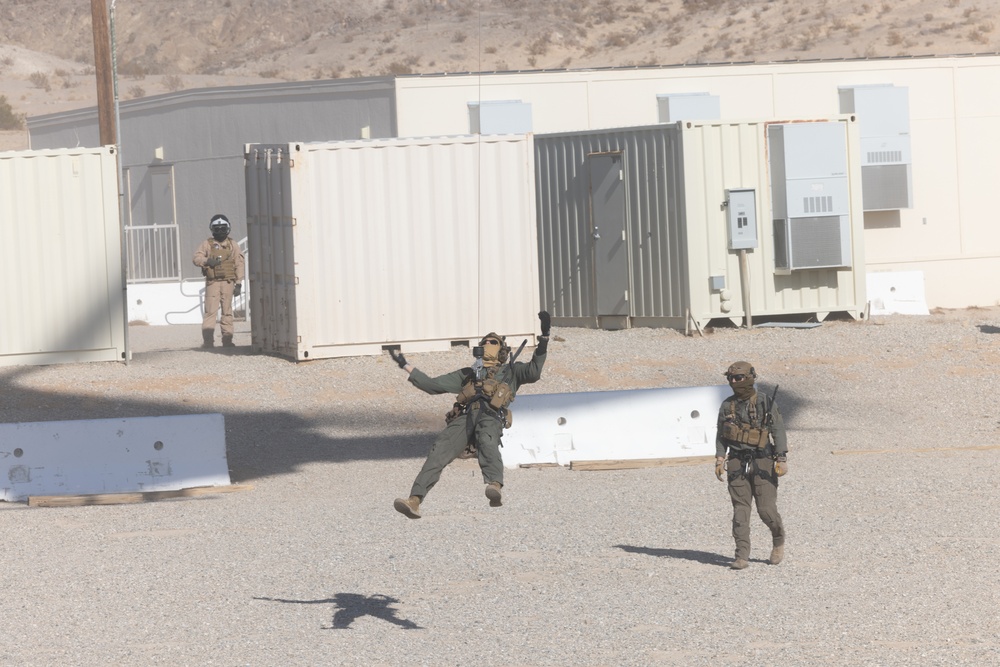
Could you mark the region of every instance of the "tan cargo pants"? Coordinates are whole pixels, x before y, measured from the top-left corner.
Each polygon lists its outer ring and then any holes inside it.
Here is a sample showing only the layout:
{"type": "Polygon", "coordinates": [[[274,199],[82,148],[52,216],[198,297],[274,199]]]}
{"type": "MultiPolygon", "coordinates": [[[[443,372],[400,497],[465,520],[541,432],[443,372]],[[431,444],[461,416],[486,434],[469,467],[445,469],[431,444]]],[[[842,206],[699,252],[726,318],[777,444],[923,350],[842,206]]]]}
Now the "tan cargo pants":
{"type": "Polygon", "coordinates": [[[234,332],[233,303],[234,282],[223,280],[214,280],[206,282],[205,295],[204,299],[205,307],[202,328],[204,337],[208,340],[213,339],[217,318],[217,314],[221,306],[222,315],[220,322],[221,335],[232,337],[234,332]]]}

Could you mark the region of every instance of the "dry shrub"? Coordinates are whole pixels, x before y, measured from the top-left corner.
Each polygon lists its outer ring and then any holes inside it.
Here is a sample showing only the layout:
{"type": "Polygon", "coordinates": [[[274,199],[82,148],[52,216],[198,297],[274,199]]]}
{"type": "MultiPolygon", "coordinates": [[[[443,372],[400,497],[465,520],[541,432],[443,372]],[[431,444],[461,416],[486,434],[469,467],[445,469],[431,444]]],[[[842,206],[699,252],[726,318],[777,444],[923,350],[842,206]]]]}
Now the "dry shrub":
{"type": "Polygon", "coordinates": [[[548,52],[549,45],[549,41],[546,36],[543,35],[530,44],[528,48],[528,53],[533,56],[544,55],[548,52]]]}

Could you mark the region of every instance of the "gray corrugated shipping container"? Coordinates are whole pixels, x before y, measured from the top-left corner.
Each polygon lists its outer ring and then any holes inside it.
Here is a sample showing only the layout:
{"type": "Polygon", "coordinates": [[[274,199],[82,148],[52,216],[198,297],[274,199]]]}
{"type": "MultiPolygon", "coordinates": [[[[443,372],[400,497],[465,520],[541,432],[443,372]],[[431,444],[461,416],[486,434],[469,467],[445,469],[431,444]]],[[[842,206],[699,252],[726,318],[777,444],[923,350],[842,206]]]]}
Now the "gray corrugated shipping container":
{"type": "Polygon", "coordinates": [[[126,353],[126,325],[115,147],[0,153],[0,281],[6,294],[0,304],[0,365],[22,365],[124,360],[126,353]]]}
{"type": "Polygon", "coordinates": [[[792,271],[776,269],[772,221],[766,121],[743,122],[695,121],[640,127],[541,135],[535,136],[536,180],[539,234],[539,266],[542,304],[561,325],[618,328],[633,326],[666,326],[685,329],[691,319],[702,325],[715,318],[727,318],[739,324],[745,314],[738,252],[728,249],[727,191],[744,188],[755,191],[758,247],[747,251],[749,308],[752,317],[812,313],[821,318],[837,310],[858,317],[865,304],[860,171],[856,122],[846,116],[830,120],[839,125],[845,137],[850,187],[850,266],[792,271]]]}
{"type": "Polygon", "coordinates": [[[384,346],[397,344],[404,351],[446,350],[454,342],[470,343],[495,330],[515,346],[524,338],[532,345],[537,324],[538,280],[531,135],[505,135],[246,146],[246,181],[253,348],[298,360],[381,353],[384,346]]]}

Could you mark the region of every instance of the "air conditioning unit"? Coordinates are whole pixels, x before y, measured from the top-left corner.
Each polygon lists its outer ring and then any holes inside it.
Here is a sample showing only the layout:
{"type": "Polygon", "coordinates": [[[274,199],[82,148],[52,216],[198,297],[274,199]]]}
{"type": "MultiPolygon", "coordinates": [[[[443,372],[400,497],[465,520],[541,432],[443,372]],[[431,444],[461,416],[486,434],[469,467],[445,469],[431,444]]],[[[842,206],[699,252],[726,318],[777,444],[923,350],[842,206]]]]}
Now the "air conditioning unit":
{"type": "Polygon", "coordinates": [[[779,219],[774,220],[775,246],[775,268],[786,270],[838,267],[850,266],[850,229],[847,223],[847,216],[826,216],[822,217],[779,219]]]}
{"type": "Polygon", "coordinates": [[[908,88],[886,84],[839,87],[840,113],[857,113],[860,130],[863,210],[868,211],[893,210],[912,208],[912,163],[908,103],[908,88]]]}
{"type": "Polygon", "coordinates": [[[774,123],[767,127],[770,165],[776,269],[789,271],[806,269],[851,267],[851,242],[849,184],[847,173],[847,139],[843,124],[831,122],[774,123]]]}
{"type": "Polygon", "coordinates": [[[658,122],[663,123],[669,123],[686,120],[716,120],[721,118],[720,97],[703,92],[696,93],[657,94],[658,122]]]}

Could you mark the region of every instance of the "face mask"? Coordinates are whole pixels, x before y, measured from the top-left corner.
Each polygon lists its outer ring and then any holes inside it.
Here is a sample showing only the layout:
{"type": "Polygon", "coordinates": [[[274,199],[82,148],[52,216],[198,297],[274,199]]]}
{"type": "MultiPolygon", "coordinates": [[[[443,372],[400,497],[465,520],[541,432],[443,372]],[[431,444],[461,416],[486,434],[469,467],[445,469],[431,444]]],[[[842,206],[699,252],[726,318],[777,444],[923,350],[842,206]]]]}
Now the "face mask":
{"type": "Polygon", "coordinates": [[[484,351],[483,358],[484,365],[489,366],[494,366],[499,364],[499,357],[501,349],[500,344],[485,343],[483,347],[484,351]]]}
{"type": "Polygon", "coordinates": [[[754,377],[749,374],[732,374],[727,377],[729,384],[738,399],[745,400],[752,396],[755,392],[754,387],[754,377]]]}

